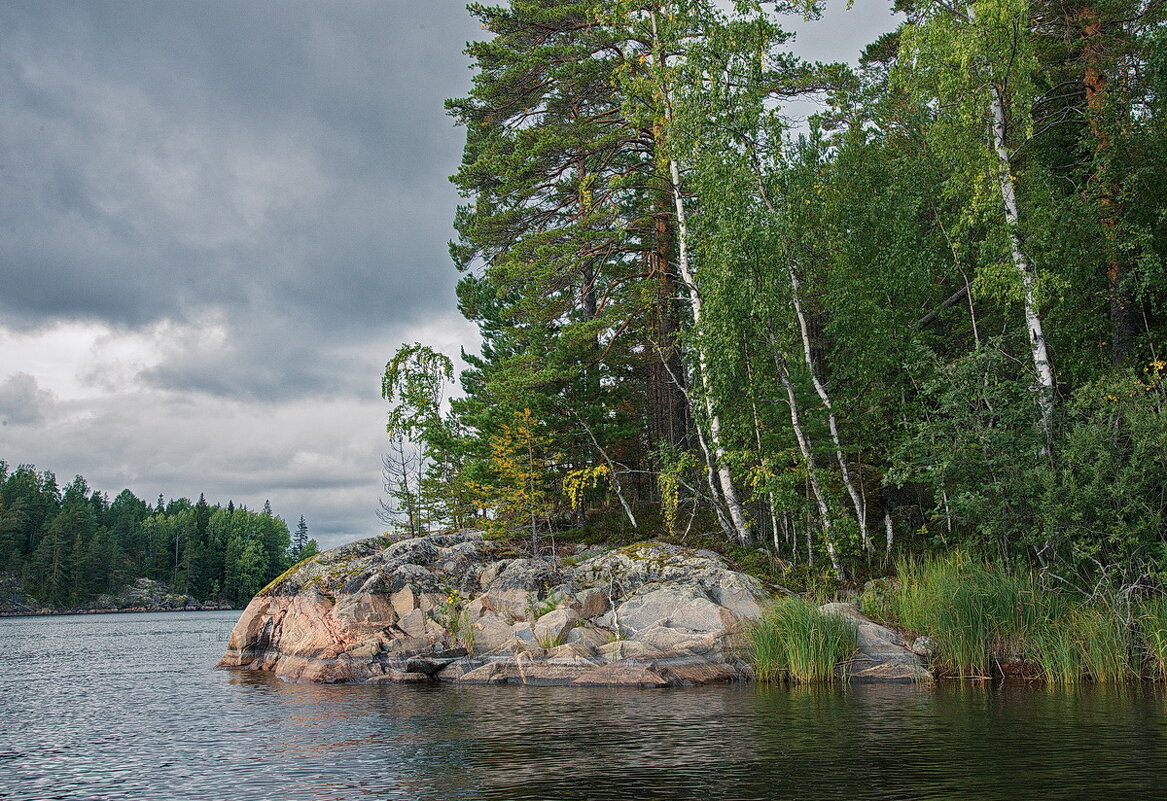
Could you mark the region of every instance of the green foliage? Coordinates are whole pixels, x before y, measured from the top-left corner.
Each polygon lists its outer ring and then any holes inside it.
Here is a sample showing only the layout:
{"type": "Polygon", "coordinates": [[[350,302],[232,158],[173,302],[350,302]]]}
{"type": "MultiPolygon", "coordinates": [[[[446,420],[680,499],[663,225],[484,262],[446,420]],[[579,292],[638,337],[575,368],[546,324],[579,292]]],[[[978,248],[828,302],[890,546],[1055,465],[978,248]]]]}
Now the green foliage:
{"type": "Polygon", "coordinates": [[[999,568],[978,562],[958,551],[949,554],[918,559],[900,559],[896,565],[896,584],[887,593],[887,604],[891,618],[915,633],[928,635],[937,642],[938,650],[933,664],[945,673],[958,677],[981,677],[989,675],[991,654],[1012,647],[1032,620],[1034,606],[1041,593],[1030,579],[1013,575],[999,568]]]}
{"type": "MultiPolygon", "coordinates": [[[[447,104],[467,138],[455,184],[466,200],[455,219],[459,307],[483,334],[481,352],[467,355],[461,395],[439,415],[425,380],[396,428],[425,432],[410,481],[395,482],[410,521],[465,521],[490,508],[491,527],[543,531],[578,525],[591,538],[635,536],[614,512],[617,487],[640,523],[679,539],[728,530],[723,476],[739,486],[744,516],[768,554],[741,557],[762,572],[834,593],[838,580],[821,578],[829,556],[842,574],[874,575],[898,554],[963,551],[1014,576],[1034,566],[1085,584],[1090,577],[1134,589],[1167,579],[1167,427],[1160,362],[1167,335],[1167,183],[1167,65],[1162,5],[1115,2],[1066,15],[1024,0],[910,3],[902,26],[865,49],[857,67],[806,64],[791,54],[778,12],[790,4],[609,0],[515,0],[470,9],[492,36],[469,46],[475,79],[470,94],[447,104]],[[823,109],[798,133],[787,128],[784,99],[818,91],[823,109]],[[1036,368],[1031,326],[1040,319],[1056,379],[1052,393],[1036,368]],[[542,439],[522,466],[514,447],[516,414],[542,439]],[[689,278],[679,275],[683,216],[689,278]],[[1008,193],[1016,195],[1016,219],[1003,211],[1008,193]],[[890,522],[891,557],[878,545],[890,522]],[[1094,17],[1108,35],[1084,35],[1094,17]]],[[[1022,625],[993,610],[982,627],[969,619],[963,643],[943,657],[957,673],[984,673],[994,639],[1020,637],[1022,625]]],[[[414,344],[398,365],[431,360],[419,377],[446,377],[434,354],[414,344]]],[[[1033,629],[1034,648],[1075,642],[1065,628],[1033,629]]],[[[999,591],[982,575],[956,616],[999,591]]],[[[15,517],[0,538],[21,537],[15,517]]]]}
{"type": "Polygon", "coordinates": [[[784,679],[799,682],[829,682],[846,675],[846,662],[856,650],[857,628],[853,622],[843,616],[822,614],[814,603],[797,597],[780,599],[765,610],[763,616],[749,627],[748,634],[751,650],[751,663],[758,681],[774,681],[784,679]]]}
{"type": "Polygon", "coordinates": [[[1167,596],[1159,595],[1142,604],[1137,621],[1137,626],[1146,650],[1146,655],[1154,668],[1156,678],[1167,679],[1167,596]]]}
{"type": "Polygon", "coordinates": [[[547,529],[555,495],[551,488],[550,468],[552,461],[548,452],[551,441],[541,430],[529,409],[515,414],[512,422],[501,426],[501,431],[490,440],[492,476],[488,483],[473,484],[471,488],[478,493],[479,504],[491,513],[483,523],[488,535],[498,538],[508,537],[525,531],[530,535],[533,552],[537,551],[539,532],[547,529]]]}
{"type": "Polygon", "coordinates": [[[1066,407],[1065,433],[1053,467],[1047,472],[1041,515],[1044,539],[1063,561],[1076,566],[1084,563],[1118,571],[1132,584],[1148,574],[1164,579],[1164,534],[1167,530],[1167,385],[1163,362],[1155,362],[1138,372],[1125,372],[1084,386],[1066,407]]]}
{"type": "Polygon", "coordinates": [[[1025,643],[1027,658],[1036,664],[1044,681],[1052,685],[1074,685],[1082,679],[1082,667],[1076,634],[1072,627],[1065,623],[1066,618],[1059,618],[1055,620],[1044,620],[1035,625],[1027,632],[1025,643]]]}
{"type": "Polygon", "coordinates": [[[936,535],[951,544],[959,544],[984,553],[994,553],[1006,558],[1018,546],[1031,545],[1036,502],[1040,497],[1041,477],[1039,416],[1027,376],[1018,374],[1018,364],[1007,341],[993,338],[967,355],[939,367],[925,354],[913,368],[924,376],[922,395],[929,401],[924,414],[911,425],[910,435],[902,441],[887,479],[899,485],[916,481],[930,487],[935,505],[932,510],[936,535]]]}
{"type": "MultiPolygon", "coordinates": [[[[955,552],[945,556],[914,560],[900,559],[894,584],[885,589],[888,616],[914,632],[932,637],[938,645],[934,665],[954,677],[987,677],[1000,662],[1022,660],[1036,668],[1039,676],[1050,684],[1073,684],[1085,679],[1100,683],[1122,682],[1139,676],[1132,661],[1136,636],[1123,611],[1120,593],[1099,585],[1090,598],[1071,587],[1051,588],[1029,571],[1011,572],[955,552]]],[[[1145,605],[1138,638],[1155,661],[1162,604],[1154,600],[1145,605]]]]}
{"type": "Polygon", "coordinates": [[[687,479],[691,480],[693,472],[697,469],[697,461],[693,454],[664,444],[657,452],[657,458],[660,465],[658,479],[661,513],[665,532],[674,538],[678,533],[678,517],[680,510],[681,488],[687,479]]]}

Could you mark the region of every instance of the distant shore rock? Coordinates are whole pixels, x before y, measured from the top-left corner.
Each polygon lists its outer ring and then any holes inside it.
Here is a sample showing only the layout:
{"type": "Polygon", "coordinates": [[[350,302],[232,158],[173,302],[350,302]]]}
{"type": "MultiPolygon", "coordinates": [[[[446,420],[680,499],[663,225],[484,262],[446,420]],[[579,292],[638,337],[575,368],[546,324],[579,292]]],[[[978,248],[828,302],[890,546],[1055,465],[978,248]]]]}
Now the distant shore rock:
{"type": "Polygon", "coordinates": [[[155,612],[228,610],[233,607],[225,603],[209,602],[200,602],[191,596],[175,592],[165,583],[146,578],[138,578],[125,585],[118,593],[99,595],[92,603],[82,607],[63,609],[41,607],[37,601],[25,595],[5,595],[0,598],[0,616],[95,614],[115,612],[155,612]]]}
{"type": "Polygon", "coordinates": [[[748,678],[752,675],[743,653],[742,623],[760,616],[767,594],[757,579],[731,569],[717,553],[650,541],[591,556],[586,551],[571,559],[503,558],[479,531],[466,530],[393,542],[385,537],[367,539],[326,551],[289,570],[251,600],[234,628],[220,667],[268,671],[287,680],[323,682],[424,682],[560,684],[651,687],[691,685],[748,678]]]}

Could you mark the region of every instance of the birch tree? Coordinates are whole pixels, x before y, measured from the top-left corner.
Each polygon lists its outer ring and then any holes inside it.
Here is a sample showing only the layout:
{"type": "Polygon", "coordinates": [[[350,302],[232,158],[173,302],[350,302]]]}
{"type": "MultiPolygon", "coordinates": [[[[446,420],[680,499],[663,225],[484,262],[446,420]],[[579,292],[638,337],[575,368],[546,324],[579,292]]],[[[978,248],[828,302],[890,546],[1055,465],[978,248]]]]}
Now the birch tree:
{"type": "Polygon", "coordinates": [[[1029,0],[989,0],[951,4],[936,0],[918,4],[913,23],[905,28],[901,41],[901,76],[912,90],[928,94],[934,104],[933,141],[941,149],[966,148],[958,157],[966,168],[957,171],[951,183],[970,181],[974,186],[968,214],[984,213],[978,204],[987,202],[997,209],[1008,259],[1016,276],[1014,296],[1020,300],[1030,349],[1041,428],[1048,451],[1051,441],[1056,388],[1040,301],[1038,270],[1026,250],[1022,212],[1016,188],[1021,177],[1015,155],[1032,131],[1033,76],[1037,66],[1029,30],[1029,0]],[[996,195],[995,203],[986,195],[989,190],[996,195]]]}

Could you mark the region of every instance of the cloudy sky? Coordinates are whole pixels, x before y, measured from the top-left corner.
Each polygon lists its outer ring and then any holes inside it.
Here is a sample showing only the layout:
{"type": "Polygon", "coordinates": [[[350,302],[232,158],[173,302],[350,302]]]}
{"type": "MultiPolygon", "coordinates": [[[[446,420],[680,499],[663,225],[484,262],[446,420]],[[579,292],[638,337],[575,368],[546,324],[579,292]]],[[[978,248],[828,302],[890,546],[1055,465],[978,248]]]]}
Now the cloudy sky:
{"type": "MultiPolygon", "coordinates": [[[[385,411],[378,384],[386,360],[402,342],[424,341],[453,356],[476,345],[475,332],[456,312],[453,290],[457,275],[445,251],[457,198],[447,179],[459,162],[462,134],[443,113],[443,99],[466,93],[470,78],[464,43],[482,34],[458,0],[86,0],[4,0],[0,5],[0,460],[53,470],[63,484],[78,473],[112,496],[126,486],[141,498],[188,496],[260,507],[266,498],[292,526],[304,514],[311,533],[325,546],[376,533],[385,411]]],[[[798,50],[814,58],[850,60],[890,22],[881,0],[861,0],[850,13],[839,2],[824,21],[800,26],[798,50]]]]}

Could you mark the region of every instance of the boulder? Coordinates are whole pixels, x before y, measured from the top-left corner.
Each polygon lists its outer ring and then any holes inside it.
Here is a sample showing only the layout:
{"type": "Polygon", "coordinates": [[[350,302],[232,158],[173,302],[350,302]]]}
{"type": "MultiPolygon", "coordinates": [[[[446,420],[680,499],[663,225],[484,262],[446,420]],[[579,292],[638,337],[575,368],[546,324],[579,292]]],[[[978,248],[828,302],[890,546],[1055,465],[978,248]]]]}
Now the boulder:
{"type": "Polygon", "coordinates": [[[722,595],[728,603],[738,604],[749,617],[760,613],[760,606],[755,609],[747,602],[747,598],[760,605],[769,595],[756,579],[731,569],[722,557],[710,551],[657,542],[644,542],[598,555],[577,564],[572,570],[573,582],[583,589],[595,589],[616,597],[625,596],[648,584],[684,585],[700,590],[720,604],[722,595]]]}
{"type": "Polygon", "coordinates": [[[688,585],[676,585],[655,583],[639,589],[627,600],[617,607],[615,618],[621,628],[636,632],[654,625],[661,625],[687,629],[692,631],[711,632],[721,631],[731,626],[734,619],[730,611],[712,601],[701,589],[688,585]]]}
{"type": "Polygon", "coordinates": [[[857,653],[846,670],[847,676],[855,682],[906,683],[922,683],[931,681],[932,675],[921,663],[919,657],[909,649],[904,641],[895,631],[874,622],[864,616],[853,603],[829,603],[819,608],[822,613],[842,616],[852,621],[857,625],[857,653]]]}
{"type": "Polygon", "coordinates": [[[570,607],[554,609],[543,615],[532,625],[532,629],[535,641],[545,647],[551,647],[566,642],[567,635],[580,619],[579,613],[570,607]]]}
{"type": "Polygon", "coordinates": [[[615,636],[613,632],[601,630],[589,625],[580,625],[571,629],[567,634],[565,640],[565,644],[583,644],[594,648],[607,644],[615,636]]]}
{"type": "Polygon", "coordinates": [[[551,684],[556,685],[571,683],[596,667],[595,663],[585,660],[536,661],[520,655],[513,659],[490,662],[459,677],[456,681],[461,684],[500,684],[505,683],[543,685],[551,684]]]}
{"type": "Polygon", "coordinates": [[[486,614],[473,624],[473,651],[477,653],[491,653],[504,648],[513,648],[515,644],[515,634],[513,629],[499,614],[486,614]]]}
{"type": "Polygon", "coordinates": [[[717,638],[711,633],[659,625],[654,625],[637,633],[634,642],[641,642],[663,652],[668,652],[689,654],[708,653],[715,648],[717,638]]]}
{"type": "Polygon", "coordinates": [[[572,684],[582,686],[634,687],[656,688],[671,686],[671,681],[647,665],[629,662],[619,662],[594,668],[573,679],[572,684]]]}
{"type": "Polygon", "coordinates": [[[589,589],[575,595],[576,611],[582,619],[593,619],[598,618],[608,612],[611,608],[609,597],[605,592],[595,589],[589,589]]]}
{"type": "Polygon", "coordinates": [[[629,659],[649,659],[662,656],[664,652],[647,643],[631,640],[617,640],[601,646],[597,649],[598,653],[607,660],[612,662],[629,659]]]}
{"type": "Polygon", "coordinates": [[[338,597],[332,615],[338,620],[350,620],[354,622],[382,627],[392,626],[397,622],[398,614],[388,595],[357,593],[355,594],[338,597]]]}

